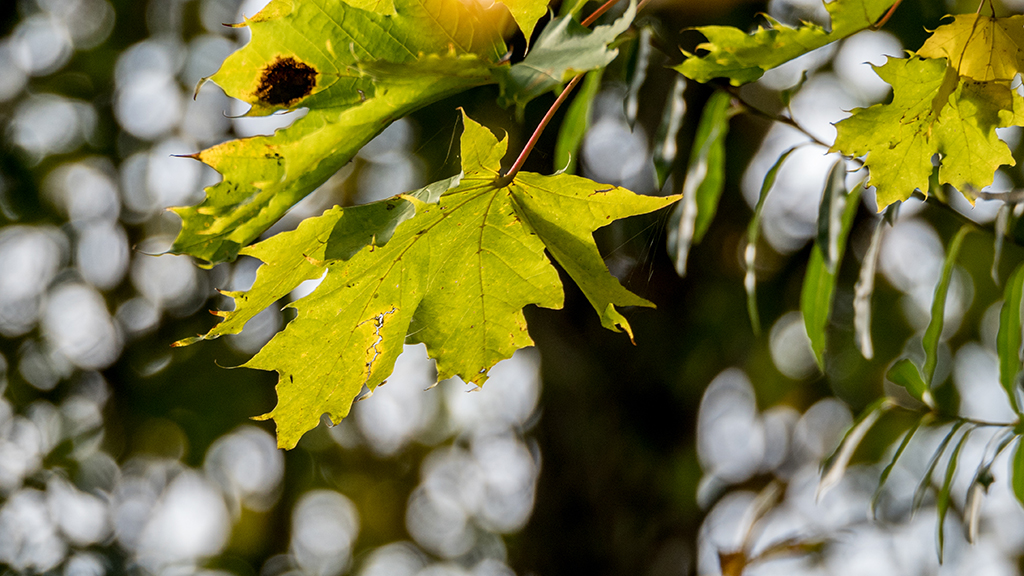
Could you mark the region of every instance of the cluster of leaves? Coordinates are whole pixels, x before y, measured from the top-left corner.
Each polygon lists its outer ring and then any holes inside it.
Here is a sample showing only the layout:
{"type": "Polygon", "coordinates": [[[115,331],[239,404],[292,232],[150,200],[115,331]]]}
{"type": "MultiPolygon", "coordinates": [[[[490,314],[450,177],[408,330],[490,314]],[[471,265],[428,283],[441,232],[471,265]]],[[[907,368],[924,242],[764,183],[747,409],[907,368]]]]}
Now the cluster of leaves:
{"type": "MultiPolygon", "coordinates": [[[[545,250],[581,288],[607,329],[633,333],[617,307],[654,305],[624,289],[605,267],[591,234],[619,218],[655,211],[681,199],[671,219],[668,242],[678,272],[685,275],[689,248],[701,241],[712,223],[724,186],[725,141],[731,117],[746,109],[724,90],[714,94],[703,109],[679,196],[647,197],[570,175],[603,70],[617,55],[616,39],[631,27],[638,6],[633,1],[618,20],[589,30],[574,17],[584,2],[565,3],[563,15],[545,25],[522,63],[506,62],[501,4],[489,9],[461,0],[323,1],[276,0],[243,24],[253,30],[252,42],[228,58],[211,80],[251,106],[251,116],[304,107],[309,113],[275,135],[231,141],[194,155],[224,175],[199,206],[175,209],[185,223],[173,249],[212,264],[246,254],[263,261],[252,289],[231,295],[236,305],[212,331],[179,344],[240,332],[247,321],[306,280],[324,278],[316,291],[293,305],[298,316],[245,366],[279,372],[278,403],[272,412],[281,446],[291,447],[326,414],[335,422],[347,415],[356,396],[385,382],[405,342],[422,342],[437,363],[439,377],[481,384],[494,364],[532,342],[521,310],[527,305],[561,308],[562,286],[545,250]],[[522,110],[528,102],[569,82],[554,106],[585,76],[582,89],[567,112],[554,156],[567,172],[546,176],[502,169],[506,142],[463,114],[462,173],[419,190],[368,205],[331,209],[286,233],[249,245],[288,209],[332,175],[390,122],[421,106],[475,86],[498,83],[503,104],[522,110]]],[[[818,227],[801,294],[801,310],[816,362],[825,369],[827,329],[839,271],[864,184],[874,186],[880,211],[855,290],[855,329],[861,354],[871,359],[871,300],[881,235],[903,200],[950,185],[971,199],[993,180],[995,169],[1015,162],[996,128],[1024,125],[1024,100],[1010,84],[1021,71],[1024,17],[994,18],[979,14],[958,16],[936,30],[919,50],[875,68],[895,93],[890,102],[855,111],[840,123],[831,151],[846,155],[830,170],[821,199],[818,227]],[[850,164],[866,167],[866,178],[850,190],[846,184],[850,164]]],[[[773,20],[752,34],[718,25],[697,29],[708,38],[681,65],[656,138],[654,161],[660,185],[675,165],[685,77],[702,83],[725,77],[733,87],[759,79],[764,72],[812,50],[883,23],[899,0],[834,0],[826,5],[831,25],[786,26],[773,20]]],[[[923,340],[925,359],[921,368],[908,358],[896,360],[887,376],[917,400],[918,424],[908,431],[881,477],[882,484],[919,427],[940,423],[952,428],[935,455],[914,503],[919,505],[940,457],[958,434],[938,496],[940,555],[942,525],[961,448],[977,424],[955,417],[933,395],[946,298],[959,249],[972,227],[965,227],[952,239],[923,340]]],[[[1019,415],[1024,264],[1007,281],[999,331],[1001,381],[1013,410],[1019,415]]],[[[767,173],[747,233],[745,286],[752,325],[759,331],[754,265],[763,205],[792,149],[782,154],[767,173]]],[[[866,411],[831,459],[821,482],[824,489],[838,480],[867,430],[900,403],[884,397],[866,411]]],[[[633,122],[652,35],[646,27],[637,33],[637,68],[626,99],[627,118],[633,122]]],[[[1017,423],[1007,423],[999,444],[980,465],[968,499],[976,507],[995,457],[1021,434],[1017,423]]],[[[504,4],[528,39],[546,8],[544,0],[506,0],[504,4]]],[[[1018,448],[1014,487],[1024,503],[1024,455],[1018,448]]]]}
{"type": "MultiPolygon", "coordinates": [[[[522,63],[505,63],[500,10],[454,0],[399,0],[393,3],[273,2],[245,24],[253,31],[252,41],[229,58],[211,80],[252,106],[249,114],[258,115],[301,106],[310,112],[276,134],[227,142],[195,155],[224,175],[200,206],[175,209],[185,222],[173,249],[214,263],[246,254],[264,261],[253,287],[245,293],[229,293],[236,306],[205,336],[182,340],[179,345],[239,332],[248,320],[305,281],[324,277],[316,291],[295,304],[297,317],[245,366],[279,372],[278,406],[262,418],[274,418],[281,447],[291,447],[326,414],[336,423],[346,416],[359,393],[385,383],[405,342],[422,342],[437,363],[439,380],[459,375],[465,382],[483,384],[489,368],[532,342],[521,310],[528,304],[560,309],[563,299],[561,281],[544,251],[553,256],[585,293],[607,328],[633,333],[616,306],[654,306],[623,288],[607,269],[590,234],[617,219],[653,211],[679,199],[646,197],[567,174],[501,173],[507,145],[471,119],[463,115],[462,170],[458,175],[390,200],[349,208],[335,207],[289,231],[248,247],[291,206],[329,178],[388,123],[425,104],[480,84],[499,82],[504,100],[522,106],[581,72],[606,66],[618,53],[608,45],[629,26],[637,8],[633,2],[617,21],[588,31],[568,15],[549,22],[522,63]]],[[[516,2],[508,6],[524,33],[531,32],[546,3],[516,2]]]]}
{"type": "MultiPolygon", "coordinates": [[[[997,135],[996,128],[1024,125],[1021,113],[1024,100],[1012,85],[1021,70],[1024,41],[1024,16],[997,18],[983,15],[959,15],[934,31],[919,50],[875,68],[878,75],[893,87],[892,101],[853,111],[850,117],[837,123],[837,138],[829,151],[840,152],[868,169],[862,185],[874,185],[878,210],[886,212],[876,223],[855,290],[854,312],[858,346],[865,357],[872,358],[870,314],[876,264],[884,225],[893,221],[900,203],[920,191],[926,198],[930,190],[944,202],[941,185],[953,186],[973,204],[979,190],[991,184],[997,168],[1015,163],[1008,147],[997,135]]],[[[934,452],[913,499],[913,510],[921,506],[940,460],[945,456],[946,467],[937,490],[937,539],[940,562],[944,545],[944,519],[950,507],[952,485],[964,444],[976,429],[995,426],[1000,429],[979,463],[965,498],[964,519],[969,541],[976,537],[982,496],[994,479],[990,469],[1000,453],[1016,445],[1012,485],[1018,500],[1024,505],[1024,452],[1021,445],[1022,305],[1024,294],[1024,264],[1019,265],[1006,282],[998,329],[1000,381],[1018,421],[1002,423],[980,422],[957,416],[954,409],[939,402],[932,391],[943,383],[936,378],[947,297],[955,265],[966,236],[977,229],[968,223],[950,240],[942,273],[934,292],[930,321],[922,337],[924,360],[920,367],[907,356],[894,361],[886,375],[918,403],[910,407],[896,398],[882,397],[866,409],[825,464],[819,491],[826,490],[841,479],[861,440],[885,414],[897,409],[915,412],[915,424],[906,431],[881,475],[872,509],[889,475],[919,429],[930,426],[946,427],[947,432],[934,452]]],[[[810,50],[874,25],[877,18],[898,3],[836,0],[826,5],[832,18],[831,32],[811,23],[795,29],[775,23],[750,35],[730,27],[700,27],[710,42],[698,46],[707,53],[689,58],[677,69],[689,78],[704,82],[723,76],[736,86],[757,79],[765,71],[810,50]]],[[[817,363],[824,369],[827,328],[839,266],[858,203],[860,184],[853,191],[846,190],[847,161],[841,160],[830,170],[822,197],[817,236],[803,284],[801,310],[817,363]]],[[[767,173],[748,233],[746,286],[752,324],[757,328],[754,262],[761,210],[779,169],[792,150],[785,151],[767,173]]],[[[998,261],[1010,205],[1003,207],[995,240],[993,279],[998,282],[998,261]]],[[[727,128],[719,112],[710,107],[703,118],[727,128]]],[[[707,161],[695,155],[690,164],[707,161]]],[[[687,184],[687,189],[698,189],[702,184],[687,184]]]]}

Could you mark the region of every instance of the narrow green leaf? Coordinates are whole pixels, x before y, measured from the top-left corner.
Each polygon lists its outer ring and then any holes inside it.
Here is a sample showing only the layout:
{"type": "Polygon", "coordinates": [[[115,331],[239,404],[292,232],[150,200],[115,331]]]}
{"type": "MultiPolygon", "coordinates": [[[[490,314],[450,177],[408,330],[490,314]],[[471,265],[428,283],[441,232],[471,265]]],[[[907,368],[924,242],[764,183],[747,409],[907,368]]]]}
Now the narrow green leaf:
{"type": "Polygon", "coordinates": [[[927,385],[921,375],[916,365],[909,358],[904,358],[897,361],[887,372],[886,377],[894,383],[906,389],[911,396],[929,407],[934,409],[934,399],[927,385]]]}
{"type": "Polygon", "coordinates": [[[868,248],[863,259],[854,292],[854,320],[855,340],[864,358],[869,360],[873,358],[873,345],[871,333],[872,299],[874,289],[876,272],[884,226],[890,219],[887,214],[890,210],[894,212],[896,208],[890,207],[887,211],[886,217],[879,218],[875,225],[868,248]]]}
{"type": "Polygon", "coordinates": [[[836,263],[839,258],[837,241],[839,233],[842,227],[842,218],[847,200],[846,179],[846,168],[844,159],[839,159],[832,166],[826,178],[826,182],[819,208],[819,214],[817,224],[817,243],[822,249],[822,254],[826,268],[831,274],[836,272],[836,263]]]}
{"type": "Polygon", "coordinates": [[[876,518],[876,513],[877,503],[882,493],[883,488],[887,480],[898,461],[910,443],[919,428],[932,420],[933,416],[929,413],[920,418],[905,434],[901,442],[889,463],[883,470],[880,476],[878,485],[870,503],[870,511],[873,518],[876,518]]]}
{"type": "Polygon", "coordinates": [[[744,285],[747,297],[747,306],[752,328],[755,334],[760,334],[760,323],[756,295],[756,257],[763,207],[776,179],[778,171],[797,146],[794,146],[786,150],[776,161],[767,172],[761,186],[759,197],[755,207],[753,216],[747,228],[747,243],[744,253],[745,268],[744,285]]]}
{"type": "Polygon", "coordinates": [[[949,244],[941,277],[935,291],[931,311],[931,319],[924,334],[922,342],[926,356],[923,371],[926,384],[931,388],[934,384],[933,379],[938,360],[938,350],[943,328],[945,305],[955,263],[965,237],[970,232],[974,230],[973,225],[967,224],[960,229],[949,244]]]}
{"type": "Polygon", "coordinates": [[[713,94],[705,106],[697,131],[682,191],[683,200],[670,217],[670,226],[668,238],[669,252],[673,257],[677,273],[685,277],[688,254],[691,246],[699,243],[713,220],[724,185],[725,172],[724,168],[725,158],[724,142],[727,134],[731,108],[731,95],[720,91],[713,94]]]}
{"type": "Polygon", "coordinates": [[[974,543],[976,539],[981,507],[982,497],[994,479],[991,474],[990,470],[995,460],[1002,452],[1016,437],[1012,429],[1005,429],[1002,433],[993,437],[989,443],[989,447],[997,437],[1001,437],[995,450],[984,458],[969,486],[965,497],[964,516],[967,526],[967,539],[969,543],[974,543]]]}
{"type": "Polygon", "coordinates": [[[850,460],[863,438],[884,412],[896,405],[890,398],[881,398],[868,407],[846,433],[834,453],[826,460],[816,494],[816,498],[820,499],[827,491],[841,480],[844,475],[850,460]]]}
{"type": "Polygon", "coordinates": [[[1005,288],[1004,299],[1000,313],[1000,319],[997,337],[997,346],[1000,368],[1000,382],[1008,397],[1011,406],[1018,415],[1022,414],[1020,404],[1017,397],[1018,381],[1022,366],[1021,356],[1022,336],[1021,313],[1022,301],[1024,297],[1024,264],[1020,264],[1012,275],[1005,288]]]}
{"type": "Polygon", "coordinates": [[[1010,203],[1006,203],[1000,207],[995,221],[994,230],[993,261],[991,269],[991,276],[994,282],[998,286],[1002,284],[999,275],[999,267],[1009,222],[1010,216],[1013,210],[1014,204],[1010,203]]]}
{"type": "Polygon", "coordinates": [[[835,238],[837,259],[835,263],[834,272],[830,272],[825,263],[823,251],[828,249],[816,242],[813,248],[805,276],[801,294],[801,307],[806,329],[816,361],[820,369],[824,370],[824,352],[826,345],[826,331],[833,300],[837,276],[846,244],[847,238],[858,209],[861,187],[858,185],[849,193],[839,230],[835,238]]]}
{"type": "Polygon", "coordinates": [[[1016,448],[1012,466],[1012,486],[1014,494],[1021,505],[1024,506],[1024,451],[1021,447],[1021,441],[1019,441],[1016,448]]]}
{"type": "Polygon", "coordinates": [[[947,466],[942,487],[937,498],[937,511],[938,515],[937,528],[938,557],[940,565],[943,561],[944,543],[944,520],[950,504],[950,493],[961,450],[973,429],[968,427],[961,437],[950,456],[947,466]]]}
{"type": "Polygon", "coordinates": [[[663,187],[674,165],[678,152],[677,136],[686,110],[684,92],[687,84],[685,77],[677,74],[672,90],[667,98],[661,121],[655,139],[655,145],[653,157],[657,179],[657,186],[659,190],[663,187]]]}
{"type": "Polygon", "coordinates": [[[583,138],[590,126],[590,119],[593,101],[600,88],[604,67],[587,73],[579,90],[567,110],[560,128],[554,152],[554,163],[556,169],[569,174],[575,174],[578,161],[578,154],[583,138]]]}
{"type": "Polygon", "coordinates": [[[503,105],[516,104],[517,114],[521,115],[526,104],[535,98],[554,89],[577,74],[607,66],[618,55],[618,49],[610,47],[611,43],[630,26],[636,13],[636,0],[630,0],[630,4],[623,15],[611,24],[598,26],[592,30],[585,28],[569,16],[556,18],[546,25],[531,50],[524,60],[508,68],[500,68],[495,71],[501,84],[501,101],[503,105]]]}
{"type": "Polygon", "coordinates": [[[639,108],[639,93],[646,79],[652,47],[651,46],[652,31],[650,27],[646,26],[640,29],[636,39],[637,45],[635,53],[635,58],[624,104],[624,110],[627,122],[631,128],[634,126],[639,108]]]}
{"type": "Polygon", "coordinates": [[[938,462],[953,437],[957,432],[965,423],[961,420],[954,423],[949,432],[944,438],[933,454],[925,473],[917,487],[912,502],[912,513],[916,512],[922,504],[928,488],[931,484],[931,479],[938,462]]]}
{"type": "Polygon", "coordinates": [[[736,86],[757,80],[768,70],[827,44],[841,39],[871,26],[891,7],[895,0],[833,0],[824,4],[831,18],[831,25],[828,29],[815,23],[805,23],[794,29],[767,16],[768,27],[759,26],[751,35],[737,28],[725,26],[704,26],[696,29],[709,40],[696,47],[708,53],[698,56],[692,55],[676,68],[689,78],[705,83],[714,78],[727,77],[736,86]]]}

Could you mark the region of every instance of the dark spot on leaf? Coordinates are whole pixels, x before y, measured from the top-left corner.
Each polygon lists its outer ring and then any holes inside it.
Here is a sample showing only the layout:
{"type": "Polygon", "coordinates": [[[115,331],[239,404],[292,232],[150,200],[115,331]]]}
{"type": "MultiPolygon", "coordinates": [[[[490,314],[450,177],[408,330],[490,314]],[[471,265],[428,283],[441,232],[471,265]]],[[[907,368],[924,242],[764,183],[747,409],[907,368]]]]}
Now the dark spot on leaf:
{"type": "Polygon", "coordinates": [[[387,203],[386,206],[386,210],[390,211],[391,210],[395,208],[395,205],[390,203],[387,203]]]}
{"type": "Polygon", "coordinates": [[[256,93],[257,99],[270,106],[287,105],[301,99],[310,94],[316,85],[318,73],[314,68],[291,57],[279,58],[264,68],[256,93]]]}

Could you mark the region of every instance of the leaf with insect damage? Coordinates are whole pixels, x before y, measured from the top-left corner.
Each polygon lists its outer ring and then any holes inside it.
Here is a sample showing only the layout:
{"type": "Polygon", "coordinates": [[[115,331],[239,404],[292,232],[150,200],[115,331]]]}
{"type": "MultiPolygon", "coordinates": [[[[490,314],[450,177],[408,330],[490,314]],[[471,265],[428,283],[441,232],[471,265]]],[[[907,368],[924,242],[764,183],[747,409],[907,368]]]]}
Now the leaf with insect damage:
{"type": "Polygon", "coordinates": [[[192,255],[211,264],[232,259],[295,204],[346,164],[356,152],[391,122],[417,108],[463,90],[493,81],[493,72],[506,51],[497,21],[476,3],[457,0],[394,0],[390,9],[382,3],[358,2],[362,9],[343,2],[275,0],[244,24],[252,31],[252,41],[226,59],[219,71],[210,78],[230,95],[251,105],[248,115],[258,116],[299,107],[309,110],[306,115],[273,135],[229,141],[193,155],[222,174],[223,181],[206,189],[207,198],[200,205],[173,209],[182,217],[183,227],[170,251],[192,255]]]}
{"type": "MultiPolygon", "coordinates": [[[[313,293],[293,304],[298,316],[244,366],[279,372],[277,407],[263,418],[273,418],[277,425],[279,446],[292,448],[304,432],[315,427],[325,412],[335,423],[348,414],[353,401],[364,385],[372,390],[389,376],[405,343],[423,342],[436,362],[439,380],[459,375],[465,381],[482,385],[491,366],[532,343],[522,310],[528,304],[560,309],[564,295],[558,274],[544,250],[554,257],[591,302],[605,327],[633,334],[619,306],[654,306],[628,291],[609,273],[593,239],[593,231],[620,218],[651,212],[679,199],[649,197],[566,174],[548,176],[520,172],[509,182],[498,174],[507,145],[467,116],[462,137],[463,170],[459,184],[443,192],[435,204],[403,194],[403,201],[415,207],[416,215],[398,223],[384,245],[367,241],[366,225],[353,220],[356,230],[344,228],[344,210],[336,224],[324,220],[315,241],[323,242],[323,231],[330,228],[323,251],[324,279],[313,293]],[[366,244],[353,253],[350,239],[343,254],[334,255],[337,238],[360,236],[366,244]]],[[[269,263],[261,282],[274,286],[276,276],[290,273],[269,264],[289,257],[259,244],[252,249],[269,263]]],[[[296,230],[295,241],[306,233],[296,230]]]]}
{"type": "Polygon", "coordinates": [[[723,26],[707,26],[695,28],[709,40],[697,46],[698,50],[707,51],[700,55],[687,54],[688,59],[675,68],[688,78],[704,83],[719,77],[729,78],[732,84],[737,86],[755,81],[767,71],[799,56],[874,25],[894,4],[896,0],[834,0],[825,3],[831,22],[830,30],[812,22],[793,28],[768,17],[769,28],[760,27],[752,35],[738,28],[723,26]]]}

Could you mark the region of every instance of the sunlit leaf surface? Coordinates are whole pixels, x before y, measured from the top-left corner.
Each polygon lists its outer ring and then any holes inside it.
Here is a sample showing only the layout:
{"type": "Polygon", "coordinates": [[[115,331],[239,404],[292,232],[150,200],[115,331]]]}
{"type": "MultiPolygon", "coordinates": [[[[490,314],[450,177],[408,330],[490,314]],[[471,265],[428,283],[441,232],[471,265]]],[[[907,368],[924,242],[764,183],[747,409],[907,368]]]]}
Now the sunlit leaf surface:
{"type": "MultiPolygon", "coordinates": [[[[255,286],[263,304],[304,279],[327,273],[319,287],[309,296],[295,303],[298,316],[245,366],[279,372],[278,404],[269,415],[277,422],[280,446],[290,447],[326,413],[336,422],[347,415],[354,399],[364,386],[371,389],[385,381],[406,341],[425,343],[430,356],[436,359],[439,380],[459,376],[465,381],[483,385],[489,368],[518,349],[533,344],[521,309],[528,304],[560,309],[563,297],[559,274],[544,253],[546,249],[579,286],[608,329],[633,333],[617,306],[654,306],[628,291],[609,273],[590,234],[619,218],[653,211],[679,199],[639,196],[620,188],[564,174],[553,176],[520,173],[507,185],[498,175],[506,144],[467,117],[462,138],[463,173],[457,187],[446,181],[433,192],[444,191],[436,203],[425,203],[435,194],[405,195],[356,209],[333,209],[297,230],[253,247],[252,252],[268,263],[255,286]],[[306,263],[299,262],[292,251],[303,246],[316,250],[306,263]],[[401,222],[395,215],[414,208],[416,215],[401,222]],[[380,246],[381,231],[393,228],[388,241],[380,246]]],[[[232,328],[213,328],[219,333],[233,331],[252,310],[247,294],[236,294],[240,311],[226,314],[232,328]]]]}

